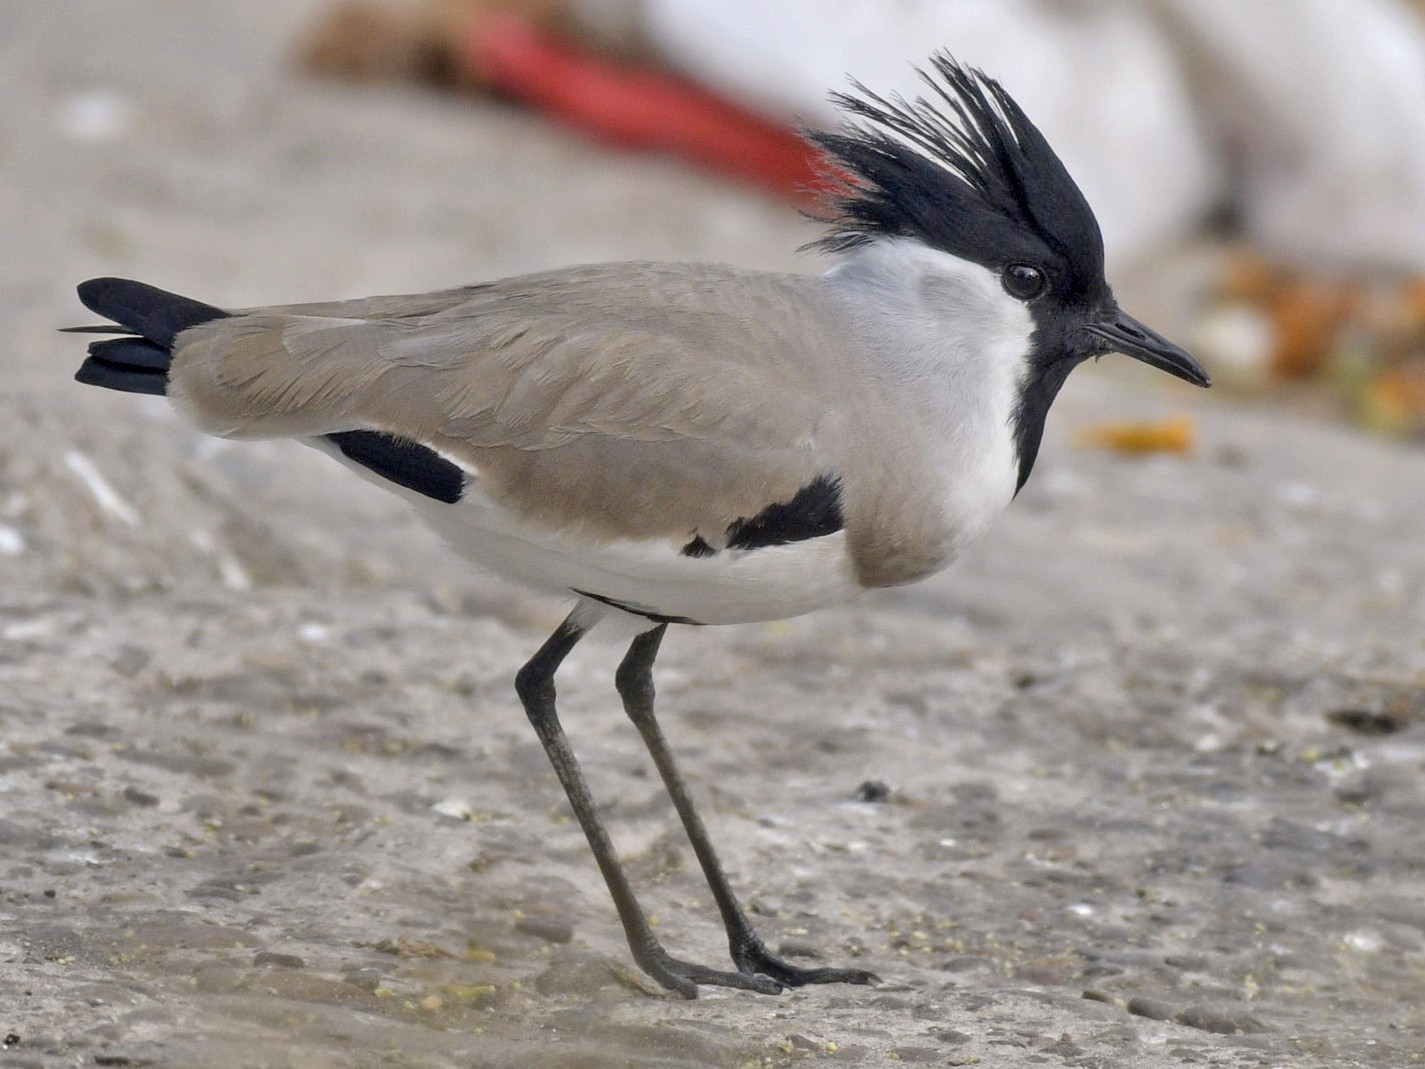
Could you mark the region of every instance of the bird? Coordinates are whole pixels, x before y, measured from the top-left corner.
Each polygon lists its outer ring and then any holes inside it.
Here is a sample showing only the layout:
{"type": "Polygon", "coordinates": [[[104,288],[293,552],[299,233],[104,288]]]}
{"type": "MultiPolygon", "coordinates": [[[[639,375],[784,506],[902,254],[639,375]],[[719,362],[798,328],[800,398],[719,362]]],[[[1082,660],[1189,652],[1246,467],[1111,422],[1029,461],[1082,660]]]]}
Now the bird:
{"type": "Polygon", "coordinates": [[[485,570],[573,601],[568,616],[515,675],[515,690],[591,847],[637,965],[667,990],[688,998],[710,985],[770,994],[807,984],[877,982],[866,969],[794,965],[771,951],[744,914],[654,714],[653,665],[668,627],[777,621],[848,601],[865,591],[920,581],[946,568],[1016,497],[1035,465],[1048,410],[1072,369],[1114,351],[1204,388],[1210,376],[1189,353],[1120,309],[1106,278],[1103,238],[1089,204],[1042,133],[996,79],[940,50],[918,69],[920,95],[880,94],[855,81],[832,95],[843,123],[805,134],[826,163],[825,234],[811,247],[832,260],[821,274],[773,273],[705,263],[618,263],[578,266],[421,294],[228,310],[127,279],[95,278],[77,287],[82,304],[109,322],[70,330],[117,335],[90,343],[77,381],[129,393],[162,395],[199,430],[230,439],[294,438],[408,500],[455,552],[485,570]],[[555,671],[596,624],[622,630],[631,642],[615,673],[616,692],[668,790],[725,926],[732,969],[677,959],[654,934],[607,832],[556,710],[555,671]]]}

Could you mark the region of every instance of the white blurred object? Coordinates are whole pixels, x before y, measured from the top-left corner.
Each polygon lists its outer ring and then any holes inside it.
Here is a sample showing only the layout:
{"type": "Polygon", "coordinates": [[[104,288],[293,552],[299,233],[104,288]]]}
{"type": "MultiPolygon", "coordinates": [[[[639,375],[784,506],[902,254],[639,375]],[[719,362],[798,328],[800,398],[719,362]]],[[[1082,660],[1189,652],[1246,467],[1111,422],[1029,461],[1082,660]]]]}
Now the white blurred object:
{"type": "Polygon", "coordinates": [[[103,513],[119,520],[127,526],[137,529],[141,524],[140,517],[130,504],[120,496],[87,455],[77,450],[72,449],[65,452],[63,460],[66,466],[79,479],[92,495],[103,513]]]}
{"type": "Polygon", "coordinates": [[[1097,212],[1111,254],[1121,261],[1140,257],[1199,222],[1214,205],[1232,202],[1255,242],[1275,256],[1317,264],[1425,269],[1425,29],[1397,0],[838,0],[774,4],[759,0],[639,0],[646,37],[670,62],[705,83],[761,111],[824,125],[838,120],[826,97],[828,87],[845,87],[848,71],[876,91],[920,92],[910,68],[941,47],[1002,81],[1054,144],[1097,212]]]}
{"type": "Polygon", "coordinates": [[[126,133],[133,123],[134,107],[127,98],[115,91],[107,88],[97,88],[69,95],[62,103],[57,116],[57,125],[61,134],[75,141],[98,143],[115,142],[126,133]]]}
{"type": "Polygon", "coordinates": [[[1247,232],[1261,245],[1284,259],[1332,266],[1425,269],[1425,29],[1417,16],[1394,0],[1150,0],[1190,74],[1198,107],[1222,155],[1236,173],[1232,194],[1247,232]]]}
{"type": "Polygon", "coordinates": [[[1152,19],[1139,8],[1114,3],[1054,4],[1036,0],[826,0],[822,3],[769,4],[758,0],[645,0],[649,34],[662,53],[683,70],[752,107],[796,117],[813,126],[835,125],[841,117],[827,99],[828,88],[847,89],[848,72],[877,92],[897,91],[912,98],[925,90],[912,70],[939,47],[999,78],[1049,138],[1096,211],[1110,252],[1126,259],[1142,254],[1166,236],[1180,231],[1208,210],[1219,183],[1207,143],[1196,127],[1182,75],[1152,19]]]}

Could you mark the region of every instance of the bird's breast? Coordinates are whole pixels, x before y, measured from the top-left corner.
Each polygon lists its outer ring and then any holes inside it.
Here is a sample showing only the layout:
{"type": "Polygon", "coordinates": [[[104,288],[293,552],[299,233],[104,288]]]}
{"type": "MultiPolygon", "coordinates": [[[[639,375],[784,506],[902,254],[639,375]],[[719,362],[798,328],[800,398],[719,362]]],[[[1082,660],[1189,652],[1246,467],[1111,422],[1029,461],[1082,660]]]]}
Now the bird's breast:
{"type": "Polygon", "coordinates": [[[1014,497],[1017,463],[1011,437],[1006,433],[959,437],[947,441],[928,438],[902,443],[899,450],[883,450],[879,464],[863,466],[856,481],[860,494],[850,503],[848,529],[851,554],[859,582],[866,587],[894,586],[919,581],[944,568],[983,534],[1014,497]]]}

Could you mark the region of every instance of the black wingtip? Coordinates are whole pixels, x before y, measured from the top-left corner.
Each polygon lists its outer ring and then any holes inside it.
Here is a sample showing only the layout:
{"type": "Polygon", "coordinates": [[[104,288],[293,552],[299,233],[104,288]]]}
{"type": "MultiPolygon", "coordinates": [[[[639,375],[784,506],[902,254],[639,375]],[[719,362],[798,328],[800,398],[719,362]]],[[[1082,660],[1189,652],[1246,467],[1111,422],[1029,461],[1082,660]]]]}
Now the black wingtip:
{"type": "Polygon", "coordinates": [[[171,347],[177,334],[196,325],[229,315],[221,309],[138,281],[112,277],[100,277],[81,282],[77,288],[79,298],[86,308],[163,347],[171,347]]]}
{"type": "Polygon", "coordinates": [[[347,458],[395,484],[440,501],[451,504],[458,502],[464,492],[465,476],[461,468],[428,447],[387,433],[363,430],[330,433],[325,437],[338,447],[347,458]]]}

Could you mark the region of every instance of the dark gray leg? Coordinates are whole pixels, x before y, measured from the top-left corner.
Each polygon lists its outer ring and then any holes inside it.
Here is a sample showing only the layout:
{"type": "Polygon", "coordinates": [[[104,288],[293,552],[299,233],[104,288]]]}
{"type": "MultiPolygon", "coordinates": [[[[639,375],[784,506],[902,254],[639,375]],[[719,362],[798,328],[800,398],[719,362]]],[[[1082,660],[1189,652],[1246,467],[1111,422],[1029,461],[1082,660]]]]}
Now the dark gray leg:
{"type": "Polygon", "coordinates": [[[880,979],[868,971],[831,968],[804,969],[791,965],[771,953],[754,930],[737,901],[654,716],[654,692],[651,669],[666,629],[666,624],[636,637],[617,672],[616,683],[627,713],[640,732],[673,801],[720,912],[729,940],[731,957],[742,974],[762,974],[786,986],[839,982],[866,984],[880,979]]]}
{"type": "Polygon", "coordinates": [[[619,913],[633,957],[639,966],[659,983],[690,999],[696,997],[698,984],[714,984],[773,994],[781,988],[770,980],[738,972],[719,971],[674,959],[665,951],[652,932],[608,836],[598,818],[592,796],[556,714],[553,676],[565,657],[586,632],[569,617],[516,676],[516,688],[526,712],[555,771],[589,843],[619,913]]]}

